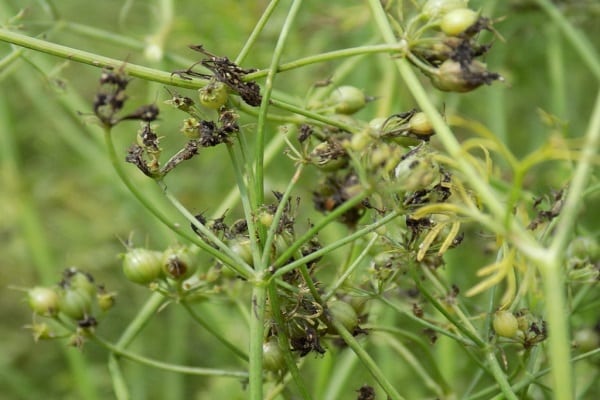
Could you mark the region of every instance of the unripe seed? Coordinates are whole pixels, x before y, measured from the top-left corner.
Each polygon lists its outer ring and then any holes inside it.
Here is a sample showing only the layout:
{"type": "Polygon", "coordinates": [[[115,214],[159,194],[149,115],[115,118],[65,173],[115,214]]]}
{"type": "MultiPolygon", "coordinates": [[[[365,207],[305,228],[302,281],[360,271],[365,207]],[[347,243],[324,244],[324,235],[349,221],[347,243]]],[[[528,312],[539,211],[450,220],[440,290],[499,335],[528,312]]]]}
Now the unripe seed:
{"type": "Polygon", "coordinates": [[[413,115],[410,119],[408,123],[408,127],[411,133],[418,136],[430,136],[434,133],[432,125],[425,113],[421,112],[417,112],[417,113],[413,115]]]}
{"type": "Polygon", "coordinates": [[[430,76],[432,84],[437,88],[443,91],[454,92],[468,92],[482,85],[485,81],[484,77],[490,73],[486,70],[485,64],[477,61],[473,61],[469,64],[467,73],[463,68],[460,63],[449,58],[441,64],[438,69],[437,74],[430,76]]]}
{"type": "Polygon", "coordinates": [[[164,273],[169,277],[176,280],[184,280],[193,275],[197,268],[197,266],[189,250],[183,247],[176,246],[168,249],[163,253],[162,260],[162,268],[164,273]]]}
{"type": "Polygon", "coordinates": [[[239,256],[244,261],[250,265],[253,265],[253,258],[250,240],[249,238],[237,237],[229,241],[228,245],[233,252],[239,256]]]}
{"type": "Polygon", "coordinates": [[[59,303],[60,311],[67,316],[75,320],[82,320],[85,316],[90,314],[92,305],[92,299],[87,292],[79,289],[65,288],[60,293],[60,299],[59,303]]]}
{"type": "Polygon", "coordinates": [[[500,310],[495,313],[492,322],[494,330],[499,336],[504,337],[510,338],[514,337],[517,333],[519,327],[517,319],[510,311],[500,310]]]}
{"type": "Polygon", "coordinates": [[[105,292],[103,293],[98,293],[97,296],[97,302],[100,309],[100,310],[104,312],[107,311],[113,307],[115,302],[116,293],[113,292],[109,293],[105,292]]]}
{"type": "Polygon", "coordinates": [[[93,281],[93,278],[85,273],[75,270],[74,274],[68,278],[70,287],[74,290],[81,290],[85,292],[92,298],[96,295],[97,287],[93,281]]]}
{"type": "Polygon", "coordinates": [[[145,285],[150,283],[159,278],[162,272],[161,262],[162,254],[159,252],[142,248],[133,248],[123,255],[123,271],[127,279],[135,283],[145,285]]]}
{"type": "Polygon", "coordinates": [[[218,81],[211,81],[208,85],[198,90],[200,104],[207,108],[214,109],[218,109],[224,105],[227,101],[228,96],[226,84],[218,81]]]}
{"type": "Polygon", "coordinates": [[[285,368],[285,362],[282,349],[281,348],[276,337],[274,335],[268,339],[268,341],[263,343],[263,367],[265,370],[275,372],[280,371],[285,368]]]}
{"type": "Polygon", "coordinates": [[[45,287],[34,287],[27,292],[28,296],[28,303],[32,310],[37,314],[47,316],[53,316],[58,313],[59,305],[59,296],[55,289],[45,287]]]}
{"type": "Polygon", "coordinates": [[[363,108],[366,104],[366,98],[363,92],[358,88],[351,86],[340,86],[332,92],[330,99],[331,102],[334,106],[335,113],[346,114],[352,114],[363,108]]]}
{"type": "Polygon", "coordinates": [[[328,309],[331,319],[341,324],[344,328],[350,332],[353,332],[358,325],[358,316],[354,308],[349,304],[345,302],[341,301],[336,301],[329,304],[328,309]]]}
{"type": "Polygon", "coordinates": [[[585,328],[575,332],[573,340],[576,347],[582,352],[586,352],[594,350],[600,347],[600,334],[596,331],[589,328],[585,328]]]}
{"type": "Polygon", "coordinates": [[[479,18],[479,14],[477,12],[467,8],[459,8],[451,11],[444,15],[441,21],[440,26],[441,30],[447,35],[452,36],[457,36],[461,34],[476,23],[479,18]]]}

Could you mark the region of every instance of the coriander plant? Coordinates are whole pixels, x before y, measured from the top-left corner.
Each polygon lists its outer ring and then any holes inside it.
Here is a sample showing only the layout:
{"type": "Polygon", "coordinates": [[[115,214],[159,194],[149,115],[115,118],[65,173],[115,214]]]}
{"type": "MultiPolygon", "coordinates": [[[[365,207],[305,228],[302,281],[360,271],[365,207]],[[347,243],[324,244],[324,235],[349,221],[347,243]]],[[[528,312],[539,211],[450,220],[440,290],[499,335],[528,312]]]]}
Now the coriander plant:
{"type": "Polygon", "coordinates": [[[590,399],[599,397],[600,330],[598,281],[600,277],[598,147],[600,132],[600,64],[593,21],[600,13],[594,2],[417,0],[205,2],[105,2],[101,5],[41,0],[20,10],[8,1],[1,3],[2,143],[3,201],[8,206],[6,259],[18,266],[9,276],[10,294],[23,293],[30,310],[18,303],[12,316],[34,335],[22,341],[18,324],[10,323],[3,391],[11,398],[62,398],[393,399],[590,399]]]}

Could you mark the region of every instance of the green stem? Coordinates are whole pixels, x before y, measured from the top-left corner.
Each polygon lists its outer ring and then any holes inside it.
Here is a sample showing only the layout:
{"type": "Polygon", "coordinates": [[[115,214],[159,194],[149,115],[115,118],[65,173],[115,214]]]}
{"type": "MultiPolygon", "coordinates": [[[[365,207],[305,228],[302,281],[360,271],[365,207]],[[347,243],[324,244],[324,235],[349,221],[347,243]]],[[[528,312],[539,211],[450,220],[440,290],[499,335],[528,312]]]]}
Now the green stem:
{"type": "Polygon", "coordinates": [[[262,96],[262,101],[259,112],[257,125],[255,151],[256,149],[255,160],[255,165],[256,201],[255,208],[264,203],[264,147],[266,132],[266,119],[268,107],[273,88],[274,78],[277,72],[277,67],[281,58],[285,45],[287,39],[300,8],[303,0],[294,0],[292,4],[279,34],[279,37],[275,47],[271,61],[270,68],[267,75],[262,96]]]}
{"type": "MultiPolygon", "coordinates": [[[[307,66],[312,64],[321,63],[338,59],[366,55],[366,54],[389,53],[401,53],[406,50],[406,46],[401,43],[397,43],[395,44],[383,44],[363,46],[338,50],[305,57],[286,63],[282,64],[277,67],[277,72],[282,72],[307,66]]],[[[266,76],[270,73],[271,69],[267,69],[247,74],[245,77],[246,79],[253,80],[266,76]]]]}
{"type": "Polygon", "coordinates": [[[227,340],[224,335],[218,332],[211,324],[206,321],[197,313],[196,313],[189,303],[183,302],[182,304],[187,311],[193,319],[218,340],[226,347],[230,350],[237,356],[243,360],[248,361],[249,359],[248,355],[232,343],[227,340]]]}
{"type": "Polygon", "coordinates": [[[291,104],[281,101],[272,98],[270,102],[274,107],[289,111],[296,114],[301,115],[313,120],[318,121],[331,126],[337,127],[347,132],[353,133],[357,133],[357,127],[348,125],[332,118],[328,118],[327,116],[309,111],[303,108],[295,106],[291,104]]]}
{"type": "Polygon", "coordinates": [[[568,327],[569,314],[566,306],[563,267],[564,251],[570,234],[577,219],[576,215],[582,205],[580,200],[591,171],[592,160],[597,150],[600,137],[600,94],[599,92],[586,136],[586,142],[583,149],[583,153],[578,163],[562,210],[557,220],[555,230],[546,262],[537,262],[543,280],[547,314],[546,316],[551,334],[549,336],[549,352],[552,369],[552,377],[556,398],[568,400],[574,397],[573,378],[573,371],[569,362],[570,354],[569,325],[568,327]]]}
{"type": "Polygon", "coordinates": [[[91,336],[91,338],[98,343],[112,352],[112,353],[135,362],[155,368],[167,371],[191,375],[210,376],[241,378],[248,378],[248,372],[236,371],[230,371],[206,368],[193,367],[171,364],[149,358],[124,350],[118,346],[114,345],[95,335],[91,336]]]}
{"type": "Polygon", "coordinates": [[[350,347],[370,373],[381,386],[391,400],[400,400],[404,399],[397,391],[379,368],[375,362],[361,345],[343,325],[338,320],[332,319],[332,324],[335,328],[346,344],[350,347]]]}
{"type": "MultiPolygon", "coordinates": [[[[282,266],[285,262],[289,260],[302,245],[311,239],[327,225],[364,200],[371,192],[366,190],[342,204],[317,223],[303,235],[299,238],[281,255],[277,259],[271,267],[276,268],[282,266]]],[[[297,260],[294,264],[298,264],[297,260]]],[[[281,275],[280,271],[277,275],[281,275]]]]}
{"type": "Polygon", "coordinates": [[[562,31],[566,38],[570,43],[586,65],[590,68],[596,79],[600,81],[600,58],[596,52],[595,47],[587,38],[584,34],[574,28],[559,10],[548,0],[536,0],[537,3],[544,11],[562,31]]]}
{"type": "Polygon", "coordinates": [[[499,386],[506,399],[511,400],[518,400],[517,396],[513,390],[505,374],[497,360],[492,348],[489,348],[486,352],[486,357],[490,370],[499,386]]]}
{"type": "Polygon", "coordinates": [[[0,29],[0,40],[41,52],[74,61],[102,68],[110,67],[116,69],[121,69],[130,75],[143,79],[180,87],[189,88],[198,88],[204,86],[207,82],[197,79],[193,80],[186,80],[174,74],[146,67],[99,55],[70,47],[57,44],[16,33],[6,29],[0,29]]]}
{"type": "MultiPolygon", "coordinates": [[[[248,278],[253,275],[254,271],[240,256],[236,254],[211,231],[198,221],[179,201],[179,200],[168,191],[163,183],[159,182],[165,196],[180,213],[203,234],[207,236],[210,241],[219,247],[220,251],[215,249],[211,246],[207,246],[212,250],[212,255],[223,261],[224,253],[228,258],[229,262],[225,263],[232,268],[243,277],[248,278]]],[[[205,244],[205,242],[198,242],[205,244]]]]}
{"type": "Polygon", "coordinates": [[[438,398],[444,398],[444,392],[441,387],[428,373],[417,357],[401,342],[392,336],[392,335],[380,333],[379,335],[383,336],[391,348],[396,351],[415,372],[426,387],[433,391],[438,398]]]}
{"type": "Polygon", "coordinates": [[[360,265],[365,258],[369,254],[370,250],[380,237],[378,235],[374,235],[371,239],[367,244],[363,250],[352,263],[328,290],[328,291],[322,298],[325,303],[334,295],[337,290],[349,277],[360,265]]]}
{"type": "Polygon", "coordinates": [[[263,400],[263,371],[262,352],[264,336],[264,324],[266,300],[266,296],[267,286],[262,279],[256,281],[252,292],[252,296],[250,318],[250,350],[249,355],[250,359],[249,372],[250,370],[249,381],[249,400],[263,400]]]}
{"type": "Polygon", "coordinates": [[[268,292],[271,312],[277,328],[277,333],[279,345],[281,347],[286,365],[291,376],[300,392],[303,399],[311,399],[308,389],[303,381],[293,356],[289,349],[289,339],[285,327],[285,322],[282,315],[279,300],[279,295],[277,292],[277,285],[275,281],[271,281],[268,285],[268,292]]]}
{"type": "Polygon", "coordinates": [[[262,260],[262,265],[267,265],[269,257],[271,253],[271,247],[276,234],[279,229],[281,218],[284,212],[287,208],[288,203],[291,193],[298,181],[305,165],[299,164],[297,168],[286,189],[286,190],[280,200],[267,234],[263,251],[262,260]]]}
{"type": "Polygon", "coordinates": [[[409,267],[411,276],[419,291],[439,312],[461,332],[476,344],[480,348],[484,349],[487,345],[475,332],[463,325],[463,323],[447,310],[445,306],[434,296],[429,291],[423,284],[416,270],[417,264],[412,263],[409,267]]]}
{"type": "MultiPolygon", "coordinates": [[[[153,293],[135,317],[129,324],[116,343],[115,348],[120,350],[127,347],[141,331],[164,302],[164,297],[158,293],[153,293]]],[[[109,372],[111,376],[114,392],[118,400],[125,400],[130,398],[126,382],[119,365],[116,353],[112,352],[109,357],[108,364],[109,372]]]]}
{"type": "Polygon", "coordinates": [[[600,141],[600,92],[598,92],[592,115],[586,133],[582,153],[578,161],[574,174],[572,178],[564,204],[558,217],[556,223],[556,227],[550,247],[551,253],[550,258],[555,259],[559,258],[564,251],[573,227],[577,221],[576,217],[582,205],[581,199],[591,173],[592,166],[600,141]]]}
{"type": "MultiPolygon", "coordinates": [[[[401,211],[394,211],[378,221],[359,230],[318,250],[288,264],[276,270],[273,275],[274,278],[279,277],[296,268],[301,265],[323,256],[342,246],[355,240],[375,230],[401,215],[401,211]]],[[[298,248],[304,243],[311,239],[320,229],[314,229],[314,232],[308,232],[300,238],[294,242],[294,246],[300,241],[302,241],[298,248]]],[[[290,256],[294,253],[290,252],[290,256]]]]}
{"type": "Polygon", "coordinates": [[[253,30],[243,46],[235,60],[235,63],[239,65],[242,64],[248,54],[253,46],[266,25],[275,9],[278,5],[280,1],[278,0],[272,0],[268,5],[258,21],[254,27],[253,30]]]}
{"type": "Polygon", "coordinates": [[[238,160],[235,155],[232,145],[227,145],[228,153],[233,166],[236,182],[243,208],[248,229],[254,268],[258,272],[252,272],[253,275],[264,269],[264,266],[261,262],[261,243],[259,243],[256,232],[254,221],[254,213],[248,191],[247,185],[244,179],[241,167],[238,160]]]}

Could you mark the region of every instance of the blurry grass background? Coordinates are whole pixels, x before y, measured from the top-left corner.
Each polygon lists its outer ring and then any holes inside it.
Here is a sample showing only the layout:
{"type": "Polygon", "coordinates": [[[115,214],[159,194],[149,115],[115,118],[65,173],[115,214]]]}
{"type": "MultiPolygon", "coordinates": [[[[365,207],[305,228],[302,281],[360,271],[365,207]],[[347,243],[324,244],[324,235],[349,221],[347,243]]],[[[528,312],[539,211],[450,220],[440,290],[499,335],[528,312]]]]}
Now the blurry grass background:
{"type": "MultiPolygon", "coordinates": [[[[136,244],[162,249],[178,240],[135,202],[115,176],[101,144],[101,133],[88,116],[101,70],[25,50],[15,62],[3,63],[0,72],[0,287],[0,399],[47,399],[112,398],[112,391],[106,367],[107,353],[93,344],[87,345],[80,356],[60,342],[46,341],[34,345],[30,333],[22,328],[32,320],[22,292],[8,289],[58,282],[62,269],[73,265],[90,272],[110,289],[119,292],[118,304],[99,325],[101,335],[115,339],[148,295],[147,291],[123,279],[117,255],[124,250],[122,243],[133,232],[136,244]],[[86,374],[93,383],[85,396],[75,387],[86,374]],[[81,367],[77,377],[67,365],[81,367]]],[[[447,113],[478,120],[502,138],[517,155],[522,156],[543,143],[551,132],[537,114],[540,108],[566,123],[566,137],[580,137],[585,129],[598,84],[544,13],[522,1],[470,2],[495,8],[493,16],[508,17],[496,25],[506,42],[496,42],[486,61],[492,70],[503,73],[508,83],[498,83],[464,95],[432,93],[447,113]]],[[[186,46],[200,43],[214,53],[235,58],[268,2],[262,0],[174,1],[169,29],[164,41],[165,58],[156,62],[144,57],[145,40],[161,29],[165,16],[165,1],[56,1],[53,8],[43,1],[0,0],[0,23],[5,24],[22,9],[26,12],[19,21],[23,33],[99,54],[169,71],[185,68],[199,57],[186,46]]],[[[284,61],[336,49],[364,44],[378,37],[363,0],[334,0],[330,1],[306,1],[284,54],[284,61]]],[[[198,334],[177,307],[171,307],[154,320],[132,349],[152,357],[190,365],[225,366],[213,340],[198,334]]],[[[178,169],[167,181],[172,189],[193,212],[214,211],[234,182],[224,149],[216,148],[178,169]]],[[[124,363],[135,398],[243,398],[241,386],[228,379],[191,378],[124,363]]],[[[414,102],[386,63],[388,55],[361,58],[341,83],[354,85],[390,104],[396,113],[414,107],[414,102]]],[[[329,78],[339,62],[332,62],[278,74],[275,88],[301,100],[314,80],[329,78]]],[[[243,66],[266,68],[288,5],[278,8],[243,66]]],[[[565,2],[570,20],[598,46],[600,10],[595,2],[565,2]]],[[[526,183],[531,191],[540,195],[565,184],[566,165],[554,164],[526,183]]],[[[163,86],[136,80],[131,86],[128,107],[169,98],[163,86]]],[[[162,106],[159,132],[166,137],[162,147],[176,149],[184,140],[177,134],[182,115],[162,106]]],[[[269,188],[282,190],[292,171],[292,162],[282,155],[266,170],[269,188]]],[[[469,248],[468,243],[449,255],[450,261],[462,265],[467,283],[471,272],[480,265],[476,256],[463,261],[462,255],[482,253],[469,248]]],[[[587,231],[598,232],[600,216],[597,196],[586,203],[582,220],[587,231]]],[[[136,124],[121,124],[114,135],[122,152],[134,139],[136,124]]],[[[160,192],[133,167],[127,167],[136,182],[160,203],[160,192]]],[[[310,190],[318,175],[310,171],[303,179],[303,209],[310,217],[310,190]]],[[[358,115],[367,121],[378,115],[378,102],[374,102],[358,115]]],[[[0,58],[9,55],[11,47],[0,43],[0,58]]],[[[207,311],[218,315],[218,305],[207,306],[207,311]]],[[[239,329],[229,327],[233,340],[239,329]]],[[[243,122],[253,124],[252,118],[243,117],[243,122]]],[[[178,90],[192,98],[196,94],[178,90]]]]}

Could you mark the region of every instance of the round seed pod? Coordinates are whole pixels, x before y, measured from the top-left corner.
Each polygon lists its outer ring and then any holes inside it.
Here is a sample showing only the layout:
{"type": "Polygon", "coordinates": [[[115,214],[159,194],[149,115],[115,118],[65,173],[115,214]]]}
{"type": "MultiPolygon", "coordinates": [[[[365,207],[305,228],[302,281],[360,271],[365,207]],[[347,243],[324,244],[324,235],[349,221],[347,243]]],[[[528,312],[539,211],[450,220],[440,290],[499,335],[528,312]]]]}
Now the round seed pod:
{"type": "Polygon", "coordinates": [[[27,292],[28,300],[28,304],[34,313],[45,316],[55,316],[59,310],[59,295],[55,289],[47,287],[34,287],[27,292]]]}
{"type": "MultiPolygon", "coordinates": [[[[344,328],[350,332],[353,332],[358,325],[358,316],[354,308],[349,304],[343,301],[336,301],[329,304],[328,307],[329,314],[332,320],[340,323],[344,328]]],[[[333,333],[338,333],[336,332],[330,332],[333,333]]]]}
{"type": "Polygon", "coordinates": [[[146,285],[154,281],[160,277],[162,273],[162,253],[160,252],[142,248],[133,248],[123,255],[123,271],[127,279],[135,283],[146,285]]]}
{"type": "Polygon", "coordinates": [[[92,299],[86,291],[80,289],[66,288],[59,292],[59,310],[65,315],[75,320],[82,320],[85,316],[90,314],[92,305],[92,299]]]}
{"type": "Polygon", "coordinates": [[[330,100],[334,107],[335,112],[341,114],[353,114],[363,108],[367,102],[364,93],[359,89],[353,86],[340,86],[332,92],[330,100]]]}
{"type": "Polygon", "coordinates": [[[433,127],[426,114],[422,112],[416,112],[410,119],[408,123],[408,128],[411,133],[417,136],[422,137],[427,137],[431,136],[434,132],[433,127]]]}
{"type": "Polygon", "coordinates": [[[511,338],[516,336],[519,327],[517,319],[510,311],[500,310],[495,313],[492,322],[493,328],[497,335],[503,337],[511,338]]]}
{"type": "Polygon", "coordinates": [[[211,81],[209,84],[203,87],[198,90],[199,100],[201,105],[207,108],[214,109],[218,109],[226,104],[228,97],[227,88],[225,84],[221,82],[217,81],[211,81]]]}
{"type": "Polygon", "coordinates": [[[162,254],[162,269],[166,276],[176,280],[182,281],[192,276],[196,270],[197,266],[189,250],[183,247],[178,246],[169,248],[162,254]]]}
{"type": "Polygon", "coordinates": [[[446,13],[442,18],[440,25],[442,32],[449,36],[458,36],[464,32],[478,21],[479,15],[477,12],[467,8],[459,8],[446,13]]]}
{"type": "Polygon", "coordinates": [[[272,335],[267,341],[263,343],[263,369],[274,372],[280,371],[285,368],[285,361],[282,349],[281,348],[276,337],[272,335]]]}

